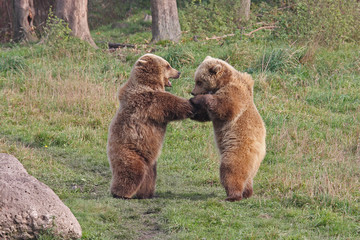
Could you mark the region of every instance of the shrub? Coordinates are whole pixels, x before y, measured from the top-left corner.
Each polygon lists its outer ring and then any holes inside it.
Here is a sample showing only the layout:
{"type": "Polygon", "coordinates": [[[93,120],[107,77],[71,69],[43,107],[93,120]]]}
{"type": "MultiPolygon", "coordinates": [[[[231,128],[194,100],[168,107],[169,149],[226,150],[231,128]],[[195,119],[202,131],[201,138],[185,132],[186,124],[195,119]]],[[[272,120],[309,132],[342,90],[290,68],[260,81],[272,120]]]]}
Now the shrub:
{"type": "Polygon", "coordinates": [[[54,14],[50,8],[48,18],[46,24],[41,42],[44,46],[45,51],[43,53],[52,57],[56,59],[66,57],[75,56],[80,59],[85,56],[88,56],[87,52],[93,50],[89,43],[78,38],[70,36],[71,30],[67,23],[63,20],[54,15],[54,14]]]}
{"type": "Polygon", "coordinates": [[[56,16],[54,14],[50,8],[48,18],[46,22],[46,25],[44,29],[44,34],[43,39],[42,41],[48,45],[57,48],[63,46],[69,39],[69,35],[70,37],[71,30],[68,26],[68,25],[64,20],[60,19],[56,16]]]}
{"type": "Polygon", "coordinates": [[[360,40],[360,35],[358,29],[360,22],[359,10],[360,4],[357,0],[352,0],[341,1],[335,0],[320,0],[316,1],[304,0],[296,0],[294,5],[278,17],[279,25],[280,27],[276,33],[277,37],[286,38],[293,41],[298,40],[305,42],[311,41],[321,44],[337,46],[347,41],[356,41],[360,40]]]}

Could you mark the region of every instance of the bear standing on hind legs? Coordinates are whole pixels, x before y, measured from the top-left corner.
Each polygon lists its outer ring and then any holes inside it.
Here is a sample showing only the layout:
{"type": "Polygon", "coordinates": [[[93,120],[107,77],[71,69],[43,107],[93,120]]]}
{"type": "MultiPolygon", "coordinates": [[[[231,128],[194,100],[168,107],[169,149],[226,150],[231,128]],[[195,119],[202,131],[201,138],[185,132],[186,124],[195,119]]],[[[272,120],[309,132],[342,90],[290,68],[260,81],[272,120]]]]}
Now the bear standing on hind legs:
{"type": "Polygon", "coordinates": [[[203,121],[212,120],[216,142],[221,156],[220,167],[220,176],[221,182],[225,189],[227,194],[226,201],[238,201],[244,198],[249,198],[253,193],[253,179],[257,172],[266,152],[266,146],[265,141],[266,131],[264,123],[253,101],[253,88],[254,82],[249,74],[240,72],[235,69],[224,61],[207,56],[197,69],[195,75],[195,86],[192,93],[195,97],[190,100],[196,109],[195,114],[191,119],[199,121],[203,121]]]}
{"type": "Polygon", "coordinates": [[[112,172],[111,193],[114,197],[121,198],[131,198],[135,196],[138,198],[152,198],[155,190],[156,172],[156,162],[161,150],[167,125],[169,121],[184,119],[192,116],[193,108],[188,100],[173,95],[165,91],[165,86],[172,86],[168,78],[178,78],[181,73],[169,66],[169,63],[162,58],[152,54],[146,54],[138,59],[131,72],[129,80],[120,88],[119,93],[120,106],[110,125],[109,130],[107,149],[107,153],[112,172]]]}

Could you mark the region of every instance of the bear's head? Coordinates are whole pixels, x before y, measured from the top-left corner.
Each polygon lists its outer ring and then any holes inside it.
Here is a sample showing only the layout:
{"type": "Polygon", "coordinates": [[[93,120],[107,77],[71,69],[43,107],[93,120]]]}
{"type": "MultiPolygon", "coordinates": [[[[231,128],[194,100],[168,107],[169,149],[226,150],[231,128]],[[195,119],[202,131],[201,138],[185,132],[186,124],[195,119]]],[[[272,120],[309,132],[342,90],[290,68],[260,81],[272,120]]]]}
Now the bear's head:
{"type": "Polygon", "coordinates": [[[204,61],[200,64],[195,73],[195,86],[191,94],[195,96],[201,94],[216,93],[217,90],[229,83],[232,77],[238,73],[232,66],[225,62],[225,61],[207,56],[204,61]]]}
{"type": "Polygon", "coordinates": [[[171,87],[171,83],[168,79],[176,79],[180,77],[180,72],[170,66],[170,64],[164,59],[156,55],[152,54],[145,54],[137,60],[134,67],[132,71],[133,79],[138,84],[148,86],[154,89],[161,89],[163,90],[165,86],[171,87]]]}

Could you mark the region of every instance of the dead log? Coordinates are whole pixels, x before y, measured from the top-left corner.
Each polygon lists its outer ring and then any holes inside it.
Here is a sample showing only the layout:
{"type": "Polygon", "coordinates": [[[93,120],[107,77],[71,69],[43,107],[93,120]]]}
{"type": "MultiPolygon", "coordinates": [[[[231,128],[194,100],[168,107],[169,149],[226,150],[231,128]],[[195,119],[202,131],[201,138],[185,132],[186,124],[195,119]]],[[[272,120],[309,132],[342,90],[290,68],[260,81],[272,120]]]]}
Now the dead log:
{"type": "Polygon", "coordinates": [[[115,43],[101,41],[96,41],[97,44],[107,44],[109,48],[110,49],[123,48],[127,47],[125,48],[136,48],[136,46],[132,44],[115,43]]]}
{"type": "Polygon", "coordinates": [[[108,44],[109,48],[126,48],[124,47],[129,48],[135,48],[135,45],[131,44],[127,44],[115,43],[111,43],[109,42],[108,44]]]}

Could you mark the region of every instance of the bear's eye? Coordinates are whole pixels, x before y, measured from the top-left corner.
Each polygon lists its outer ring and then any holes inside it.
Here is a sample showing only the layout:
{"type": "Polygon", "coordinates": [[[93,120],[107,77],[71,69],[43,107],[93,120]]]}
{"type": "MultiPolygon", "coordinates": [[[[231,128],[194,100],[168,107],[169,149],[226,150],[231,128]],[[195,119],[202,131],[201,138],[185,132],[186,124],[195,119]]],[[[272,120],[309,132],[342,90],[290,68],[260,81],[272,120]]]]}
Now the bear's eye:
{"type": "Polygon", "coordinates": [[[167,65],[166,68],[169,69],[172,67],[169,65],[167,65]]]}
{"type": "Polygon", "coordinates": [[[196,85],[200,87],[201,85],[202,87],[202,82],[201,81],[197,81],[196,84],[196,85]]]}

